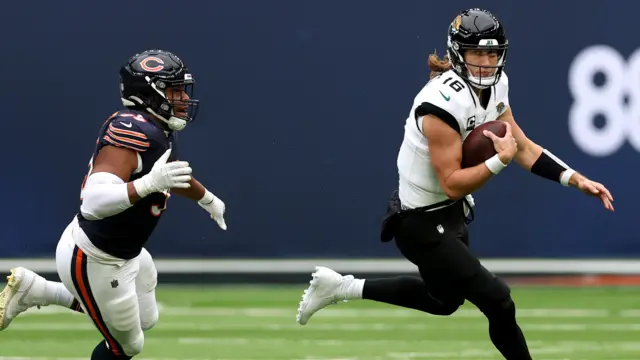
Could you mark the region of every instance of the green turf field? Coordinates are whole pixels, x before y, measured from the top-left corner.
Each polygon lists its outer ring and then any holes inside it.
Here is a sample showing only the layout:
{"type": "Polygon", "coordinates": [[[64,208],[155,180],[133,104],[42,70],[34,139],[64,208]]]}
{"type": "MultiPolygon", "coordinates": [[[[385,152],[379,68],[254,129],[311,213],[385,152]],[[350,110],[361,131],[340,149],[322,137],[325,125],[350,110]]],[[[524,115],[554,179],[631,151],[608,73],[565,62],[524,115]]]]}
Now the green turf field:
{"type": "MultiPolygon", "coordinates": [[[[331,306],[320,312],[304,327],[295,323],[296,308],[303,289],[304,285],[296,287],[162,287],[157,290],[161,308],[160,323],[146,334],[145,348],[139,359],[449,359],[503,359],[492,347],[488,337],[486,319],[474,308],[467,305],[452,317],[444,318],[370,302],[354,301],[331,306]]],[[[609,359],[623,360],[640,359],[640,310],[636,310],[640,300],[640,288],[553,288],[513,287],[514,296],[519,306],[518,316],[535,359],[609,359]]],[[[0,333],[0,360],[87,359],[101,337],[84,315],[48,307],[27,313],[16,319],[8,330],[0,333]]]]}

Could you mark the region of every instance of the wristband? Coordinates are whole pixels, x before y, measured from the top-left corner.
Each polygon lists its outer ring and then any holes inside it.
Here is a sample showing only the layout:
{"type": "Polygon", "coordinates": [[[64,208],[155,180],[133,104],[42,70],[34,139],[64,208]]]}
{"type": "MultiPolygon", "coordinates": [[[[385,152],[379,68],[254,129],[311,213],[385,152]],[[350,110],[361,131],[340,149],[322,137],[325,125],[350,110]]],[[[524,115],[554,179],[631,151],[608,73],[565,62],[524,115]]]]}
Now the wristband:
{"type": "Polygon", "coordinates": [[[151,186],[148,182],[148,174],[146,175],[133,181],[133,185],[135,189],[137,194],[142,198],[146,197],[154,191],[151,186]]]}
{"type": "Polygon", "coordinates": [[[489,170],[489,171],[495,175],[499,174],[507,165],[503,164],[500,159],[499,160],[498,153],[485,161],[485,164],[489,170]]]}
{"type": "Polygon", "coordinates": [[[210,191],[206,190],[204,196],[197,202],[202,205],[207,205],[213,202],[215,198],[215,196],[210,191]]]}
{"type": "Polygon", "coordinates": [[[559,182],[563,172],[571,168],[561,160],[554,155],[548,150],[544,149],[538,158],[533,164],[530,169],[531,173],[552,181],[559,182]]]}
{"type": "Polygon", "coordinates": [[[560,183],[564,186],[566,187],[569,186],[569,181],[572,175],[576,173],[576,171],[572,169],[568,169],[564,171],[560,179],[560,183]]]}

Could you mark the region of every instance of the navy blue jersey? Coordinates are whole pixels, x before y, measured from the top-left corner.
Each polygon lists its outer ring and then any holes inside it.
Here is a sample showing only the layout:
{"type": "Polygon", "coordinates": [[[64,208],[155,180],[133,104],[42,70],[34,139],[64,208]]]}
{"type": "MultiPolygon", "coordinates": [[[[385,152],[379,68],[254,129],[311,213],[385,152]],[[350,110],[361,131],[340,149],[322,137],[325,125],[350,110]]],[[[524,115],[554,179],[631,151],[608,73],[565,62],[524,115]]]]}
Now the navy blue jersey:
{"type": "MultiPolygon", "coordinates": [[[[80,226],[94,245],[99,249],[113,256],[124,259],[130,259],[137,256],[155,228],[165,208],[169,193],[153,193],[137,201],[133,206],[118,214],[99,220],[91,220],[85,219],[80,212],[78,218],[80,226]]],[[[131,176],[129,181],[135,180],[149,173],[156,161],[171,147],[171,155],[168,161],[175,161],[177,157],[176,141],[174,132],[167,132],[146,113],[137,111],[125,110],[113,114],[101,127],[99,135],[90,165],[104,146],[114,146],[127,148],[136,151],[142,160],[137,169],[131,176]]]]}

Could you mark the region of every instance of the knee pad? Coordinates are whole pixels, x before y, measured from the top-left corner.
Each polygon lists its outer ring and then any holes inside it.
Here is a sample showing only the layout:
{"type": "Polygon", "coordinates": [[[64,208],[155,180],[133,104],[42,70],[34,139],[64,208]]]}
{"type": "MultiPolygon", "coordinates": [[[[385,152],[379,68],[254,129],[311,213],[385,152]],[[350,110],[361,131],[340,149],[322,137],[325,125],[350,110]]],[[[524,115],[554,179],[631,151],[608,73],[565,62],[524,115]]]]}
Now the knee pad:
{"type": "Polygon", "coordinates": [[[146,331],[151,329],[158,323],[159,317],[159,313],[157,307],[154,309],[149,311],[145,311],[144,314],[141,314],[141,327],[143,331],[146,331]]]}
{"type": "Polygon", "coordinates": [[[143,248],[140,254],[137,258],[139,265],[139,270],[138,274],[136,278],[136,291],[140,294],[147,293],[155,290],[157,286],[157,270],[152,258],[150,254],[147,250],[143,248]]]}
{"type": "Polygon", "coordinates": [[[144,334],[140,331],[139,334],[136,338],[129,341],[125,343],[121,343],[122,348],[125,354],[130,357],[134,357],[142,352],[144,345],[144,334]]]}
{"type": "Polygon", "coordinates": [[[125,333],[135,329],[140,329],[140,321],[137,295],[133,291],[125,296],[108,302],[103,310],[103,319],[111,329],[118,333],[125,333]]]}
{"type": "Polygon", "coordinates": [[[138,294],[138,300],[140,316],[140,320],[142,329],[146,331],[152,328],[157,324],[159,317],[159,313],[155,295],[155,291],[151,291],[146,293],[138,294]]]}
{"type": "Polygon", "coordinates": [[[494,277],[490,282],[485,282],[484,285],[473,294],[473,302],[488,318],[497,317],[515,317],[515,305],[510,295],[510,287],[499,278],[494,277]]]}

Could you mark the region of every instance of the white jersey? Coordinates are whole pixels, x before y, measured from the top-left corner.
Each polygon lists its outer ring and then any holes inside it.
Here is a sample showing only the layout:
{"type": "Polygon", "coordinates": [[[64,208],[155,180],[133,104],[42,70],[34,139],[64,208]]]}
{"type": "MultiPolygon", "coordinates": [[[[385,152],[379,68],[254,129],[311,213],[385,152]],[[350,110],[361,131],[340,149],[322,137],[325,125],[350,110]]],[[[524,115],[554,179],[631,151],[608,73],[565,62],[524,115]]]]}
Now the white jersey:
{"type": "Polygon", "coordinates": [[[399,197],[404,207],[414,208],[432,205],[448,201],[447,196],[440,185],[437,175],[431,161],[426,137],[422,134],[422,116],[416,115],[416,109],[422,105],[420,109],[439,117],[459,132],[462,140],[477,126],[486,122],[496,120],[498,116],[504,113],[509,106],[508,93],[508,76],[503,72],[499,82],[490,88],[491,95],[486,108],[483,108],[479,98],[466,82],[453,71],[449,70],[429,81],[417,95],[414,100],[413,106],[406,121],[403,141],[399,153],[397,161],[399,176],[399,197]]]}

